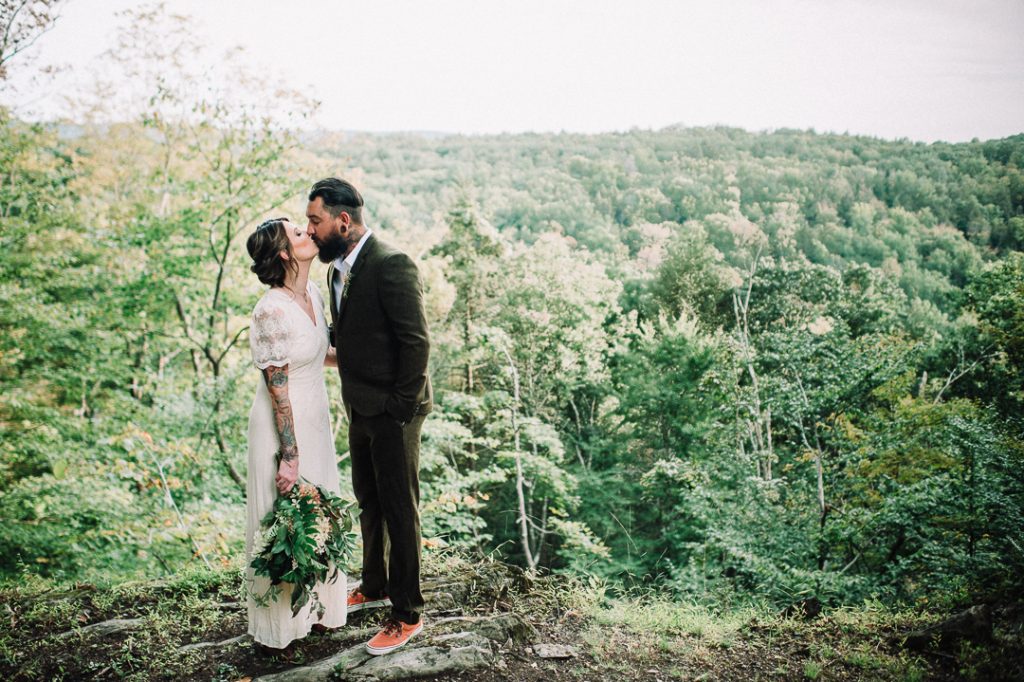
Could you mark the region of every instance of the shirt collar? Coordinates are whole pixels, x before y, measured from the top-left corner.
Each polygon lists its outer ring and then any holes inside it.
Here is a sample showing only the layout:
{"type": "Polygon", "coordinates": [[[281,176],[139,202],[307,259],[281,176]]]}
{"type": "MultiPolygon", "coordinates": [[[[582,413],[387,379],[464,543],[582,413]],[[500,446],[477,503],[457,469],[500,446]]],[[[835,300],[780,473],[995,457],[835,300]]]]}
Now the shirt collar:
{"type": "Polygon", "coordinates": [[[365,233],[352,251],[346,256],[337,258],[334,262],[336,269],[344,269],[351,270],[355,263],[357,257],[366,242],[373,232],[370,228],[366,228],[365,233]]]}

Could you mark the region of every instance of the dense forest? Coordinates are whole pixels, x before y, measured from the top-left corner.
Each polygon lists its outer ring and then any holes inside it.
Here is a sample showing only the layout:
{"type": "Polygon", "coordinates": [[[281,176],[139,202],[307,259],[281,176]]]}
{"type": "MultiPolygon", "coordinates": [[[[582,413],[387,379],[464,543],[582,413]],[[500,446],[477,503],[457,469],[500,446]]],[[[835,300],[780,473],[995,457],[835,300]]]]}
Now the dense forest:
{"type": "MultiPolygon", "coordinates": [[[[38,123],[0,108],[0,574],[5,580],[112,581],[174,574],[190,564],[241,566],[247,415],[259,374],[250,362],[246,329],[261,287],[249,270],[243,240],[262,217],[284,214],[301,221],[309,184],[330,173],[353,180],[365,193],[370,228],[417,258],[426,289],[438,407],[423,428],[422,501],[425,546],[499,557],[529,568],[593,576],[623,590],[650,586],[683,599],[718,605],[762,600],[782,605],[813,596],[825,604],[969,602],[980,594],[1020,594],[1024,564],[1024,134],[1002,140],[928,144],[794,130],[755,133],[731,128],[684,128],[597,135],[541,134],[470,136],[310,132],[265,114],[257,100],[140,77],[136,85],[150,87],[133,120],[38,123]]],[[[337,377],[329,375],[339,466],[347,479],[347,436],[337,377]]],[[[141,68],[125,47],[119,64],[141,68]]]]}

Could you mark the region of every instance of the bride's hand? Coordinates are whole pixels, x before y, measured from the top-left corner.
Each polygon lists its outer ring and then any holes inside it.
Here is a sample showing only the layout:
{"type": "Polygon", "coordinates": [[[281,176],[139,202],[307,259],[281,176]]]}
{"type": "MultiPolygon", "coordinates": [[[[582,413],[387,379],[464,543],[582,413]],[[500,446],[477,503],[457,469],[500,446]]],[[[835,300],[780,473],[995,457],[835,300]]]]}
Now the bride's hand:
{"type": "Polygon", "coordinates": [[[296,458],[290,461],[281,460],[275,480],[278,491],[282,495],[290,491],[298,479],[298,459],[296,458]]]}

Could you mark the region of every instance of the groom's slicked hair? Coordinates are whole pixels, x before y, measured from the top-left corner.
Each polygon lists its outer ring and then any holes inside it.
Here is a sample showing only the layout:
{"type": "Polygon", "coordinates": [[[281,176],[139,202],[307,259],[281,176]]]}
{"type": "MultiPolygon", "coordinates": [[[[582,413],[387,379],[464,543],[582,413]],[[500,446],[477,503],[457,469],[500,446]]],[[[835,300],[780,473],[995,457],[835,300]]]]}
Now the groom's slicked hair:
{"type": "Polygon", "coordinates": [[[363,198],[357,189],[349,182],[340,178],[329,177],[316,182],[313,186],[308,198],[311,202],[318,197],[322,198],[323,205],[331,216],[336,218],[342,211],[348,212],[353,222],[362,225],[361,209],[363,205],[363,198]]]}

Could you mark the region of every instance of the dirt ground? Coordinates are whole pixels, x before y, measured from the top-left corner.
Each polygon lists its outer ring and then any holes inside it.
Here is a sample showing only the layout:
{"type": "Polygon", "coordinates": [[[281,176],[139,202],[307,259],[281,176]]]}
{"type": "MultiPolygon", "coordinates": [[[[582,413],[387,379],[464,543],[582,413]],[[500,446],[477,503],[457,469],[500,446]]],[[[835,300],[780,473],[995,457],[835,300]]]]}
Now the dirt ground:
{"type": "MultiPolygon", "coordinates": [[[[1019,608],[994,608],[992,635],[982,638],[938,637],[912,648],[904,641],[909,633],[941,620],[945,615],[872,609],[826,611],[815,618],[787,617],[769,613],[716,614],[670,603],[653,605],[623,600],[582,600],[556,579],[496,587],[492,572],[485,581],[477,571],[464,597],[426,613],[427,637],[433,623],[454,615],[484,615],[511,611],[537,628],[537,639],[504,645],[496,665],[421,679],[434,681],[601,682],[608,680],[936,680],[1024,680],[1024,619],[1019,608]],[[561,644],[571,649],[566,658],[543,658],[537,644],[561,644]]],[[[64,591],[23,589],[0,591],[0,606],[7,622],[0,632],[0,680],[245,680],[315,662],[366,640],[375,632],[384,614],[377,612],[355,614],[342,630],[312,634],[294,645],[285,655],[261,655],[246,634],[246,612],[237,599],[233,573],[186,577],[174,583],[142,583],[103,590],[85,584],[64,591]],[[108,632],[80,628],[98,623],[107,624],[108,632]],[[183,645],[210,644],[183,651],[183,645]]]]}

